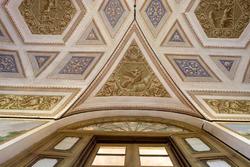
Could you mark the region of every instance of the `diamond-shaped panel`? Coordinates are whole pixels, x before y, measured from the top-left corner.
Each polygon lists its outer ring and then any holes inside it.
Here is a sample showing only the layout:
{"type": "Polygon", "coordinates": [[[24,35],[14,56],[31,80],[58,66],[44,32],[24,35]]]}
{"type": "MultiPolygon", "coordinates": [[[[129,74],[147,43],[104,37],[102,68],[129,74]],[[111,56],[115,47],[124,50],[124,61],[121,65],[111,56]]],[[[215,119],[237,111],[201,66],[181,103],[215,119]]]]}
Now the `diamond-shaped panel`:
{"type": "Polygon", "coordinates": [[[76,9],[71,1],[72,0],[24,0],[19,7],[19,10],[29,28],[32,33],[32,34],[53,35],[61,35],[64,31],[76,13],[76,9]]]}
{"type": "Polygon", "coordinates": [[[128,14],[129,10],[125,0],[104,0],[99,11],[105,24],[107,27],[112,37],[114,37],[114,36],[121,26],[125,20],[128,14]]]}
{"type": "Polygon", "coordinates": [[[150,30],[153,34],[156,37],[160,31],[163,26],[166,22],[171,13],[171,10],[166,0],[149,0],[147,1],[146,1],[141,9],[141,13],[144,19],[149,27],[150,30]]]}
{"type": "Polygon", "coordinates": [[[212,71],[207,65],[200,57],[201,56],[193,55],[167,55],[167,57],[172,65],[179,75],[183,81],[188,82],[216,82],[220,81],[219,79],[212,71]]]}
{"type": "Polygon", "coordinates": [[[210,77],[209,73],[206,71],[204,67],[200,64],[198,60],[194,59],[176,59],[174,60],[175,62],[178,66],[182,72],[186,77],[210,77]]]}
{"type": "Polygon", "coordinates": [[[94,59],[94,57],[87,57],[73,56],[67,64],[61,69],[59,73],[62,74],[81,74],[81,75],[85,72],[88,67],[92,62],[94,59]]]}
{"type": "Polygon", "coordinates": [[[25,76],[23,69],[18,53],[14,51],[0,50],[0,78],[21,78],[25,76]]]}
{"type": "Polygon", "coordinates": [[[109,0],[104,9],[104,12],[108,20],[112,27],[115,27],[117,23],[121,17],[125,10],[124,9],[120,1],[118,0],[109,0]]]}
{"type": "Polygon", "coordinates": [[[160,22],[165,14],[167,14],[167,12],[161,0],[152,0],[148,6],[146,10],[147,15],[149,18],[154,27],[157,27],[160,22]]]}

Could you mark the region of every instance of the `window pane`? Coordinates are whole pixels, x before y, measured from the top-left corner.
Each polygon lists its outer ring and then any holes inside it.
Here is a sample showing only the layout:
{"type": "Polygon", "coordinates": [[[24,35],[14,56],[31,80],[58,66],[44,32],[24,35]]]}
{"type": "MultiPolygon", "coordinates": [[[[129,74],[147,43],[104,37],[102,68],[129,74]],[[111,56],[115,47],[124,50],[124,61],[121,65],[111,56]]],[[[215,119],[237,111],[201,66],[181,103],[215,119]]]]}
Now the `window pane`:
{"type": "Polygon", "coordinates": [[[139,151],[140,155],[168,155],[167,151],[166,151],[165,147],[139,147],[139,151]]]}
{"type": "Polygon", "coordinates": [[[45,158],[43,159],[41,159],[37,161],[34,165],[31,166],[33,167],[53,167],[57,164],[58,160],[57,159],[53,159],[45,158]]]}
{"type": "Polygon", "coordinates": [[[164,157],[160,157],[156,156],[158,157],[153,156],[155,157],[151,156],[140,156],[141,167],[142,166],[173,166],[172,162],[170,158],[165,156],[164,157]]]}
{"type": "Polygon", "coordinates": [[[207,165],[210,167],[231,167],[231,165],[229,165],[226,161],[222,160],[218,160],[220,159],[216,160],[210,160],[206,161],[207,165]]]}
{"type": "Polygon", "coordinates": [[[99,150],[98,149],[98,154],[125,154],[126,150],[126,147],[122,147],[108,146],[101,146],[99,150]]]}
{"type": "Polygon", "coordinates": [[[186,138],[185,141],[191,146],[193,150],[200,152],[205,151],[210,151],[211,149],[202,141],[198,138],[186,138]]]}
{"type": "Polygon", "coordinates": [[[61,150],[68,150],[72,148],[79,139],[80,138],[74,137],[67,137],[65,138],[59,143],[54,147],[54,149],[61,150]]]}
{"type": "Polygon", "coordinates": [[[92,165],[99,166],[124,166],[125,160],[125,156],[111,156],[101,155],[97,155],[94,160],[92,164],[92,165]]]}

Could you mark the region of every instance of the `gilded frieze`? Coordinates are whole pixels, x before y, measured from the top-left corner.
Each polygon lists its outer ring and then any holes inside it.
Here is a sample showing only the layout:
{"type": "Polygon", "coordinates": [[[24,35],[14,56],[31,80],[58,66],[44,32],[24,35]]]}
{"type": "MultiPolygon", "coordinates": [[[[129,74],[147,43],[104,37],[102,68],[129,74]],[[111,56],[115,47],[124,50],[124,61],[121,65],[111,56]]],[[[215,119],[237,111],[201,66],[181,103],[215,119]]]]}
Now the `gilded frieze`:
{"type": "Polygon", "coordinates": [[[63,96],[47,96],[29,95],[18,95],[4,94],[0,94],[0,109],[11,110],[50,110],[54,108],[63,98],[63,96]]]}
{"type": "Polygon", "coordinates": [[[204,99],[204,100],[209,106],[211,108],[217,113],[220,114],[250,114],[250,100],[236,100],[218,99],[204,99]]]}
{"type": "Polygon", "coordinates": [[[24,0],[19,7],[19,10],[24,19],[28,26],[32,34],[53,35],[61,35],[68,25],[76,13],[76,10],[74,6],[71,1],[72,0],[24,0]]]}
{"type": "Polygon", "coordinates": [[[201,0],[200,4],[198,6],[195,11],[195,14],[201,25],[203,29],[209,38],[239,38],[242,33],[247,26],[249,22],[250,18],[250,1],[248,0],[201,0]]]}
{"type": "Polygon", "coordinates": [[[108,80],[102,88],[98,93],[97,96],[141,96],[162,97],[168,97],[170,96],[154,73],[150,67],[147,63],[142,53],[137,45],[131,45],[125,54],[123,58],[117,67],[108,80]]]}

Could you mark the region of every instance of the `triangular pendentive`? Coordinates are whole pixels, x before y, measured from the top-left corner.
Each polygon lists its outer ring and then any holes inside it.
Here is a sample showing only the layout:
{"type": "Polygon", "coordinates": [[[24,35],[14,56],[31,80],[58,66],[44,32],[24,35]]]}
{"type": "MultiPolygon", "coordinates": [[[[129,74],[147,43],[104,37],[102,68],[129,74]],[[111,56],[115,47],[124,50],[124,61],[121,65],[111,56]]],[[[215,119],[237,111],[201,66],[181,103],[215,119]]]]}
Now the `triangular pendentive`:
{"type": "Polygon", "coordinates": [[[149,66],[140,49],[136,43],[132,43],[129,47],[124,56],[112,74],[108,80],[102,88],[98,93],[97,96],[137,96],[158,97],[170,97],[169,93],[166,90],[152,70],[150,66],[149,66]]]}
{"type": "Polygon", "coordinates": [[[235,76],[237,70],[241,57],[239,56],[211,56],[212,59],[217,66],[229,79],[233,80],[235,76]]]}
{"type": "Polygon", "coordinates": [[[103,37],[96,24],[94,20],[92,20],[92,21],[88,26],[80,38],[77,42],[77,45],[105,45],[106,43],[103,37]]]}
{"type": "Polygon", "coordinates": [[[28,52],[28,56],[30,60],[33,70],[34,76],[36,77],[40,75],[40,73],[44,71],[48,66],[56,57],[58,53],[56,52],[28,52]]]}
{"type": "Polygon", "coordinates": [[[176,22],[175,22],[173,26],[168,33],[164,39],[161,45],[161,46],[172,47],[192,47],[192,45],[185,33],[178,21],[176,22]]]}
{"type": "Polygon", "coordinates": [[[0,22],[0,42],[12,42],[12,40],[6,29],[1,21],[0,22]]]}
{"type": "Polygon", "coordinates": [[[103,68],[97,75],[92,83],[64,116],[67,116],[87,111],[110,110],[119,110],[124,109],[135,110],[139,108],[142,110],[153,110],[168,111],[182,113],[198,117],[202,117],[180,91],[164,68],[160,63],[155,54],[151,49],[141,31],[137,23],[133,22],[128,31],[117,48],[103,68]]]}

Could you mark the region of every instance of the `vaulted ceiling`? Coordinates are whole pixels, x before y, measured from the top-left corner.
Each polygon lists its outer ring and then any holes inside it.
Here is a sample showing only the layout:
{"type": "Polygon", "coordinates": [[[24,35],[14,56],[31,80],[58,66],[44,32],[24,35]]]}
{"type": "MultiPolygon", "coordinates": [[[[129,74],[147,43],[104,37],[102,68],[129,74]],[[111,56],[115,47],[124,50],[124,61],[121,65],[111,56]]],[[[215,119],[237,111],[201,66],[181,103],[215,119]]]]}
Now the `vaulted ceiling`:
{"type": "Polygon", "coordinates": [[[92,112],[107,109],[126,109],[155,110],[180,113],[210,120],[250,121],[250,23],[250,1],[244,0],[225,1],[221,0],[156,0],[146,1],[120,0],[0,0],[1,7],[0,14],[0,117],[9,117],[49,118],[56,119],[83,112],[92,112]]]}

